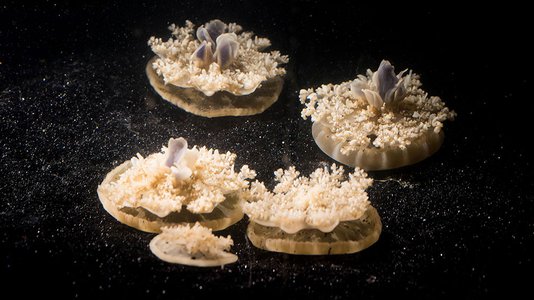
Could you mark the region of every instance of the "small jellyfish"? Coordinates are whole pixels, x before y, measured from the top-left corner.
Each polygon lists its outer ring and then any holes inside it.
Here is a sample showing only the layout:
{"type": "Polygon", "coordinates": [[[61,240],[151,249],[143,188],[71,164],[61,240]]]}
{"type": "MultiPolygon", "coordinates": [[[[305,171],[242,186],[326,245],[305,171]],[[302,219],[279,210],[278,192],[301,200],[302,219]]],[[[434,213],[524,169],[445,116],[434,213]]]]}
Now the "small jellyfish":
{"type": "Polygon", "coordinates": [[[200,267],[206,267],[223,266],[237,261],[237,255],[227,252],[234,243],[230,236],[224,237],[218,237],[212,234],[212,230],[202,226],[197,222],[192,226],[188,224],[169,227],[162,227],[162,232],[151,240],[149,245],[152,253],[162,260],[171,263],[200,267]]]}

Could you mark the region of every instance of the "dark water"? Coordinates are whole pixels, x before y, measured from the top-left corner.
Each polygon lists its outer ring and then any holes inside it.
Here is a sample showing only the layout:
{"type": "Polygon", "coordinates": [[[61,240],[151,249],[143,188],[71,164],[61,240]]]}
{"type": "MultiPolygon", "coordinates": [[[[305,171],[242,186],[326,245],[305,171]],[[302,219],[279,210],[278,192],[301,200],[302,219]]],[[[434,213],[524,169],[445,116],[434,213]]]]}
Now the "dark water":
{"type": "Polygon", "coordinates": [[[22,293],[36,292],[64,296],[115,295],[193,297],[212,294],[245,295],[275,294],[288,296],[377,297],[393,294],[421,297],[484,297],[496,293],[525,291],[533,276],[521,275],[532,268],[534,193],[531,153],[527,151],[532,105],[526,91],[531,82],[524,72],[529,49],[504,33],[508,30],[522,31],[527,21],[520,9],[484,7],[477,11],[453,5],[433,7],[366,5],[356,2],[275,1],[237,2],[170,1],[104,4],[24,4],[14,1],[0,4],[0,171],[0,252],[3,287],[9,290],[16,281],[32,283],[22,293]],[[384,231],[377,245],[354,255],[307,257],[270,253],[254,248],[245,237],[246,219],[221,233],[233,236],[239,261],[222,269],[203,269],[167,264],[152,256],[147,246],[153,234],[142,233],[117,222],[102,209],[96,194],[96,186],[110,169],[138,152],[144,155],[157,151],[171,136],[186,136],[189,142],[238,153],[237,165],[248,164],[257,171],[259,179],[269,183],[276,168],[294,165],[305,174],[332,161],[317,148],[310,134],[311,123],[301,119],[298,89],[348,80],[370,68],[375,68],[383,57],[389,59],[399,70],[409,67],[421,74],[424,87],[431,95],[438,95],[459,114],[457,120],[445,124],[445,142],[440,151],[420,164],[398,170],[370,173],[376,180],[368,195],[382,217],[384,231]],[[144,74],[144,64],[152,56],[146,42],[151,35],[166,37],[168,23],[182,24],[187,18],[198,24],[214,18],[241,24],[245,29],[270,38],[274,48],[290,56],[285,86],[279,101],[263,114],[251,117],[206,119],[186,113],[162,100],[152,91],[144,74]],[[499,21],[505,15],[512,16],[512,21],[499,21]]]}

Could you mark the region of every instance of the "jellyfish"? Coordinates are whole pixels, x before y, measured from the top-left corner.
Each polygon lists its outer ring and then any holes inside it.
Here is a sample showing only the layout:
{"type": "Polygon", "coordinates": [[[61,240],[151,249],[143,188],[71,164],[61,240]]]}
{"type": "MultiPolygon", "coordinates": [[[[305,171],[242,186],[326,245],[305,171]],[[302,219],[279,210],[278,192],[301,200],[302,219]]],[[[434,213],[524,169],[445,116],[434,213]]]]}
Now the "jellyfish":
{"type": "Polygon", "coordinates": [[[371,185],[372,181],[363,170],[357,168],[346,179],[343,167],[333,164],[330,169],[326,168],[318,168],[308,177],[303,177],[293,166],[286,170],[279,169],[275,173],[275,179],[278,183],[272,191],[268,190],[262,182],[256,182],[252,183],[247,200],[243,205],[243,211],[248,215],[250,222],[247,228],[247,236],[254,246],[265,250],[292,254],[315,255],[345,254],[358,252],[374,244],[379,238],[382,227],[381,221],[377,211],[370,203],[365,189],[371,185]]]}
{"type": "Polygon", "coordinates": [[[237,156],[231,152],[221,153],[217,150],[198,147],[189,148],[185,138],[171,138],[161,152],[144,157],[139,154],[110,171],[97,189],[99,198],[104,208],[117,220],[132,227],[149,232],[160,232],[162,227],[199,222],[203,226],[216,230],[221,230],[239,221],[244,216],[241,208],[242,194],[249,186],[249,181],[255,177],[255,172],[244,165],[239,172],[234,171],[234,162],[237,156]]]}
{"type": "Polygon", "coordinates": [[[169,27],[173,36],[167,41],[151,36],[148,43],[155,55],[147,64],[146,71],[150,84],[162,98],[190,113],[205,117],[236,116],[254,115],[262,112],[276,102],[283,87],[283,77],[286,72],[284,66],[288,61],[288,56],[281,55],[279,51],[262,51],[270,45],[269,39],[255,36],[252,32],[243,32],[241,26],[234,23],[227,24],[217,19],[197,27],[196,32],[193,23],[187,20],[184,27],[179,27],[173,24],[169,27]]]}
{"type": "Polygon", "coordinates": [[[161,228],[162,232],[153,238],[149,245],[150,249],[155,256],[164,261],[172,263],[200,267],[207,267],[222,266],[236,262],[238,258],[235,254],[227,252],[234,243],[230,236],[225,237],[215,236],[209,228],[202,226],[197,221],[194,225],[188,224],[161,228]]]}
{"type": "Polygon", "coordinates": [[[444,102],[437,96],[429,96],[421,87],[420,76],[409,71],[405,70],[396,74],[394,67],[389,61],[383,60],[375,72],[368,70],[366,75],[358,75],[356,79],[338,84],[325,84],[316,89],[304,89],[300,91],[300,100],[305,106],[301,114],[304,119],[312,118],[312,135],[316,143],[323,152],[335,160],[351,167],[359,167],[368,171],[392,169],[414,164],[434,154],[441,146],[444,140],[443,123],[448,120],[453,120],[457,114],[445,106],[444,102]]]}

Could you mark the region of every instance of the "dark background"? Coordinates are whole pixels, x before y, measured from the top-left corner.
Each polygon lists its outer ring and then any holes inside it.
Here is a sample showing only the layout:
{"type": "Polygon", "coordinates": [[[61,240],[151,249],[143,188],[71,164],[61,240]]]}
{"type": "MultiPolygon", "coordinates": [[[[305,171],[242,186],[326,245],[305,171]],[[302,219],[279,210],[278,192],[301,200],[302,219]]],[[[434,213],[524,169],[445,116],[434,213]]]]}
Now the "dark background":
{"type": "Polygon", "coordinates": [[[162,1],[69,3],[45,2],[38,4],[9,1],[0,3],[0,249],[2,288],[15,292],[14,285],[24,283],[25,288],[16,292],[76,297],[111,295],[150,297],[192,297],[216,294],[234,296],[277,294],[281,296],[380,297],[391,295],[440,298],[481,298],[498,293],[513,294],[528,290],[532,281],[534,190],[531,155],[527,143],[532,135],[531,62],[531,49],[526,46],[528,10],[511,5],[468,8],[452,2],[426,7],[409,2],[396,6],[383,3],[372,5],[355,1],[162,1]],[[381,215],[384,226],[379,242],[361,253],[339,256],[294,256],[266,252],[255,248],[245,239],[246,218],[220,234],[232,234],[240,261],[224,268],[203,269],[167,264],[152,256],[147,246],[153,235],[137,231],[116,221],[101,208],[95,188],[110,169],[139,152],[144,155],[155,152],[172,136],[185,136],[190,143],[237,152],[237,165],[248,164],[258,172],[258,178],[271,186],[274,169],[294,165],[306,175],[319,166],[333,162],[317,148],[310,134],[311,122],[300,119],[299,89],[349,80],[369,68],[375,69],[382,58],[389,59],[399,70],[410,68],[421,75],[426,92],[440,97],[459,114],[456,120],[445,124],[446,141],[439,152],[421,163],[397,170],[370,173],[376,183],[369,190],[370,199],[381,215]],[[149,86],[143,70],[152,53],[146,43],[150,36],[169,37],[166,27],[173,22],[181,26],[187,18],[199,25],[214,18],[237,23],[271,40],[274,48],[290,56],[286,84],[278,102],[260,116],[208,119],[191,115],[163,101],[149,86]]]}

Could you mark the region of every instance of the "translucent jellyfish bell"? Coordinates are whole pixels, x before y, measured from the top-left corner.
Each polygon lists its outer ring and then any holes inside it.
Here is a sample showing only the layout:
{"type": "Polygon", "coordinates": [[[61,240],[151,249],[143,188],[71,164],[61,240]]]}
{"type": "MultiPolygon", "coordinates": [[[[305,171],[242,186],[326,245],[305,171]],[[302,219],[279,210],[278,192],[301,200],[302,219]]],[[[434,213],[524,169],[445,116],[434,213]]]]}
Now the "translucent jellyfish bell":
{"type": "Polygon", "coordinates": [[[234,243],[230,236],[226,237],[218,237],[214,235],[210,229],[202,226],[198,222],[193,225],[179,225],[171,227],[163,227],[161,233],[152,239],[149,245],[152,253],[162,260],[171,263],[202,267],[224,266],[226,264],[234,263],[238,259],[237,255],[227,252],[234,243]]]}

